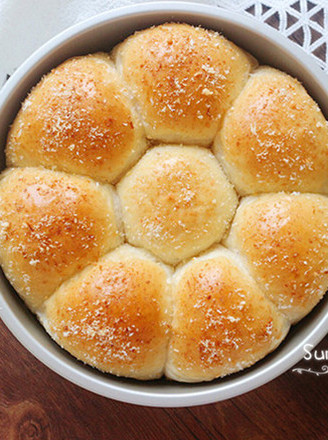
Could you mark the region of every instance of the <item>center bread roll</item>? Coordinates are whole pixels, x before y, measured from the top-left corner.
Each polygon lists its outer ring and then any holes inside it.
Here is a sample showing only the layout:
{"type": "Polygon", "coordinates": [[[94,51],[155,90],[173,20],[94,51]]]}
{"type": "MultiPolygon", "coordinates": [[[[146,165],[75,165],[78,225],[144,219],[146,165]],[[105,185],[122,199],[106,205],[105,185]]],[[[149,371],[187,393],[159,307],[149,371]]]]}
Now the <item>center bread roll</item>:
{"type": "Polygon", "coordinates": [[[255,61],[243,51],[218,33],[184,24],[171,23],[151,28],[134,34],[114,49],[113,54],[118,70],[131,90],[145,126],[147,137],[164,142],[182,143],[202,145],[209,145],[213,140],[224,114],[244,85],[255,61]]]}
{"type": "Polygon", "coordinates": [[[227,180],[214,156],[206,149],[197,147],[169,146],[162,146],[150,149],[139,162],[123,179],[118,186],[118,193],[121,201],[123,220],[128,241],[137,246],[143,246],[168,263],[175,264],[184,259],[195,255],[221,239],[229,224],[235,211],[238,200],[232,186],[227,180]]]}
{"type": "Polygon", "coordinates": [[[226,249],[220,247],[215,250],[198,258],[193,259],[186,265],[178,268],[173,279],[173,301],[174,307],[172,329],[165,372],[167,377],[184,382],[192,382],[209,381],[241,370],[252,365],[277,347],[289,331],[289,324],[286,319],[265,296],[258,286],[245,270],[236,256],[226,249]]]}
{"type": "Polygon", "coordinates": [[[79,359],[103,371],[122,376],[131,377],[143,380],[152,379],[162,376],[165,363],[171,316],[171,299],[169,285],[171,270],[157,261],[145,251],[124,245],[92,265],[60,287],[46,303],[45,312],[40,318],[52,337],[63,347],[79,359]]]}

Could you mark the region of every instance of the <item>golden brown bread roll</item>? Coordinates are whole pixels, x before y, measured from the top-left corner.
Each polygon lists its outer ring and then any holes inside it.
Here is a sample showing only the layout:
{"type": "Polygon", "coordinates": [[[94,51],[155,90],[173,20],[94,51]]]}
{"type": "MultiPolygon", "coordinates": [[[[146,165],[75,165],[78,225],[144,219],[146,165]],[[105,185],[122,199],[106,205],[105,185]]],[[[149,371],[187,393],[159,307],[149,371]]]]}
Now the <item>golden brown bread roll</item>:
{"type": "Polygon", "coordinates": [[[328,192],[328,125],[318,106],[298,81],[283,72],[267,67],[261,67],[253,74],[227,114],[221,131],[216,138],[214,150],[223,163],[225,169],[240,194],[244,195],[264,192],[287,191],[316,192],[328,192]]]}
{"type": "Polygon", "coordinates": [[[290,325],[305,316],[321,299],[328,287],[328,197],[291,192],[328,192],[328,125],[319,108],[297,80],[273,68],[261,67],[254,71],[256,60],[215,32],[183,24],[169,23],[136,33],[114,48],[111,55],[99,53],[69,59],[41,79],[24,102],[9,132],[6,149],[7,165],[22,167],[5,171],[0,177],[0,263],[7,278],[57,343],[80,360],[105,372],[144,380],[157,378],[164,374],[169,378],[184,382],[208,381],[249,367],[277,347],[287,334],[290,325]],[[240,195],[285,190],[289,193],[277,193],[243,199],[237,212],[238,198],[232,183],[240,195]],[[127,242],[146,250],[123,244],[124,228],[127,242]],[[181,263],[174,271],[163,262],[174,265],[181,263]],[[221,241],[231,249],[217,246],[221,241]],[[216,157],[207,148],[211,143],[216,157]],[[177,145],[157,145],[161,141],[177,145]],[[117,184],[117,192],[108,182],[117,184]]]}
{"type": "Polygon", "coordinates": [[[147,137],[166,142],[208,145],[212,142],[224,114],[231,103],[244,86],[254,61],[239,48],[217,33],[200,28],[182,24],[170,23],[137,32],[115,48],[113,53],[117,67],[133,94],[142,117],[146,131],[147,137]]]}
{"type": "Polygon", "coordinates": [[[165,372],[168,377],[179,381],[188,382],[207,381],[236,372],[250,366],[276,348],[286,335],[289,329],[289,323],[266,297],[235,256],[222,246],[215,250],[191,261],[177,270],[174,276],[172,297],[174,306],[172,329],[165,372]]]}
{"type": "Polygon", "coordinates": [[[121,243],[122,239],[115,213],[113,195],[113,190],[109,185],[103,186],[85,177],[70,176],[64,173],[34,168],[18,168],[5,171],[0,179],[0,263],[7,277],[16,290],[33,311],[38,310],[46,298],[66,279],[121,243]]]}
{"type": "Polygon", "coordinates": [[[191,146],[187,147],[179,146],[160,146],[148,151],[138,163],[123,179],[118,186],[118,192],[121,202],[123,220],[127,237],[130,243],[144,247],[168,263],[175,264],[184,259],[194,255],[221,239],[235,211],[237,203],[237,197],[231,185],[227,180],[214,156],[207,149],[191,146]]]}
{"type": "Polygon", "coordinates": [[[171,304],[168,280],[170,270],[147,253],[143,251],[124,245],[87,268],[81,273],[62,285],[46,303],[45,313],[40,317],[48,331],[59,344],[79,359],[103,371],[118,375],[145,380],[160,377],[163,372],[167,346],[171,304]]]}
{"type": "Polygon", "coordinates": [[[108,55],[97,52],[96,54],[69,59],[46,75],[25,100],[9,134],[6,152],[8,166],[29,166],[42,165],[49,168],[90,176],[98,180],[111,182],[118,178],[124,171],[136,161],[146,146],[142,127],[118,75],[108,55]]]}
{"type": "Polygon", "coordinates": [[[288,318],[294,323],[309,313],[314,306],[318,303],[328,289],[328,198],[324,196],[311,194],[285,194],[281,193],[264,195],[257,198],[249,197],[243,200],[236,213],[227,242],[228,247],[238,252],[245,258],[250,271],[265,293],[288,318]]]}

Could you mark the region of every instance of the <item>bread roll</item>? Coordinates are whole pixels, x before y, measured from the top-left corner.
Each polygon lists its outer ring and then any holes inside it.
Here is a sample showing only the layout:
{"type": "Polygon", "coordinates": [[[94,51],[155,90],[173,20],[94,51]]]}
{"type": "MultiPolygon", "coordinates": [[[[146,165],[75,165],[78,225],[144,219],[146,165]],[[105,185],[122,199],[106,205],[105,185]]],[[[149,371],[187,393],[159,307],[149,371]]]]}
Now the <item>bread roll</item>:
{"type": "Polygon", "coordinates": [[[138,163],[123,179],[118,186],[118,193],[121,201],[123,220],[128,241],[137,246],[141,246],[149,250],[166,262],[172,264],[176,264],[181,260],[192,256],[221,239],[235,211],[237,203],[237,197],[231,185],[227,180],[214,156],[207,150],[199,147],[161,146],[148,151],[138,163]]]}
{"type": "Polygon", "coordinates": [[[225,118],[222,130],[217,137],[215,143],[215,154],[221,159],[228,174],[238,191],[242,195],[266,192],[287,191],[316,192],[326,193],[328,189],[328,125],[318,106],[298,81],[286,74],[275,69],[267,67],[261,67],[253,74],[225,118]]]}
{"type": "Polygon", "coordinates": [[[6,276],[19,294],[33,311],[38,310],[47,297],[66,279],[121,243],[122,238],[114,211],[113,189],[109,186],[102,186],[84,177],[69,176],[64,173],[34,168],[18,168],[5,171],[0,179],[0,262],[6,276]]]}
{"type": "Polygon", "coordinates": [[[250,366],[276,348],[286,335],[289,328],[288,322],[262,292],[234,255],[221,247],[201,257],[191,260],[187,265],[180,267],[174,275],[173,288],[174,313],[165,374],[170,378],[184,382],[208,381],[243,369],[250,366]]]}
{"type": "Polygon", "coordinates": [[[24,102],[20,111],[14,122],[9,134],[6,151],[8,166],[32,166],[41,165],[45,167],[89,176],[99,180],[110,182],[114,181],[136,161],[146,146],[142,127],[118,75],[108,55],[97,52],[96,54],[69,59],[46,75],[32,91],[24,102]]]}
{"type": "Polygon", "coordinates": [[[328,288],[328,197],[311,194],[285,194],[281,193],[264,195],[257,198],[251,197],[244,199],[238,209],[227,241],[227,245],[241,254],[246,260],[250,271],[265,293],[288,318],[294,323],[310,312],[323,296],[328,288]]]}
{"type": "Polygon", "coordinates": [[[160,377],[163,371],[167,348],[171,302],[168,279],[171,271],[144,251],[125,245],[106,256],[60,287],[46,303],[45,312],[41,318],[48,331],[57,342],[77,358],[105,372],[145,380],[160,377]]]}
{"type": "Polygon", "coordinates": [[[127,39],[115,49],[113,53],[117,67],[133,94],[145,125],[147,137],[165,142],[209,145],[213,140],[222,118],[228,107],[244,86],[254,61],[239,48],[215,32],[183,24],[170,23],[151,28],[137,33],[127,39]]]}
{"type": "Polygon", "coordinates": [[[69,59],[43,77],[26,98],[9,132],[6,148],[7,165],[15,166],[0,175],[0,264],[9,281],[56,342],[79,360],[104,372],[142,380],[151,380],[163,376],[182,382],[200,382],[222,377],[249,367],[275,349],[285,337],[291,325],[309,313],[328,290],[328,125],[319,108],[299,82],[286,74],[270,67],[258,67],[252,57],[216,32],[185,24],[168,23],[135,33],[114,48],[111,54],[97,53],[69,59]]]}

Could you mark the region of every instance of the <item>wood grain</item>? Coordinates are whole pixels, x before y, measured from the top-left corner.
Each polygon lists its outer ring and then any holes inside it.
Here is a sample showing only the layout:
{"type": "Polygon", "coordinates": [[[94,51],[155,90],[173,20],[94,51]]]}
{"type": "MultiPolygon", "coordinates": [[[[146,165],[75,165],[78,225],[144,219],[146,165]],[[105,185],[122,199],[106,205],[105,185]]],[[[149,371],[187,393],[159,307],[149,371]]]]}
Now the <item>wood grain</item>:
{"type": "MultiPolygon", "coordinates": [[[[177,440],[278,440],[282,439],[299,440],[328,440],[328,407],[327,403],[328,383],[328,374],[317,377],[306,373],[301,375],[290,371],[265,386],[239,397],[215,404],[190,408],[172,409],[164,409],[140,407],[121,403],[100,397],[82,389],[61,378],[38,361],[20,345],[0,320],[0,440],[177,440]]],[[[296,367],[319,369],[328,362],[301,361],[296,367]]],[[[328,350],[328,336],[317,346],[317,350],[328,350]]],[[[299,43],[302,37],[301,33],[292,38],[299,43]]],[[[270,24],[277,28],[275,21],[278,17],[272,17],[270,24]]]]}
{"type": "MultiPolygon", "coordinates": [[[[327,440],[328,422],[327,394],[328,390],[328,374],[318,377],[308,374],[301,375],[289,371],[272,382],[256,390],[242,396],[216,404],[189,408],[170,409],[148,408],[125,404],[100,397],[82,389],[61,378],[38,361],[17,342],[4,325],[0,321],[0,440],[173,440],[240,440],[279,440],[283,438],[294,440],[327,440]]],[[[297,367],[320,369],[325,362],[302,361],[297,367]]],[[[328,336],[317,346],[317,350],[328,350],[328,336]]]]}

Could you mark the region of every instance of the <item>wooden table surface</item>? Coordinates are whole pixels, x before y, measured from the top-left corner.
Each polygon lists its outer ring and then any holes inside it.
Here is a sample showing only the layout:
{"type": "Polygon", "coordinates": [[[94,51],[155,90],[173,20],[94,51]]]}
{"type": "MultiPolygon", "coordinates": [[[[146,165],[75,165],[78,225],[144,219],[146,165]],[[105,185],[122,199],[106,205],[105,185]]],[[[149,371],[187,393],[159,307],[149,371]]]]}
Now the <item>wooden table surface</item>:
{"type": "MultiPolygon", "coordinates": [[[[14,338],[4,325],[0,321],[0,440],[177,440],[303,440],[328,440],[328,375],[317,376],[306,373],[300,374],[290,371],[270,383],[240,397],[210,405],[188,408],[168,409],[150,408],[121,403],[101,397],[80,388],[60,377],[38,361],[14,338]]],[[[325,361],[303,361],[297,366],[308,368],[312,365],[316,370],[320,370],[325,361]]],[[[328,350],[328,336],[317,346],[317,350],[328,350]]]]}
{"type": "MultiPolygon", "coordinates": [[[[319,376],[306,373],[302,375],[289,371],[270,383],[242,396],[215,404],[190,408],[168,409],[150,408],[120,403],[95,395],[76,386],[60,377],[34,358],[11,334],[0,320],[0,440],[177,440],[328,440],[328,374],[319,376]]],[[[328,361],[303,361],[297,367],[321,369],[328,361]]],[[[319,353],[323,350],[328,352],[328,336],[316,348],[319,353]]],[[[302,36],[294,35],[293,39],[297,42],[302,36]]]]}

